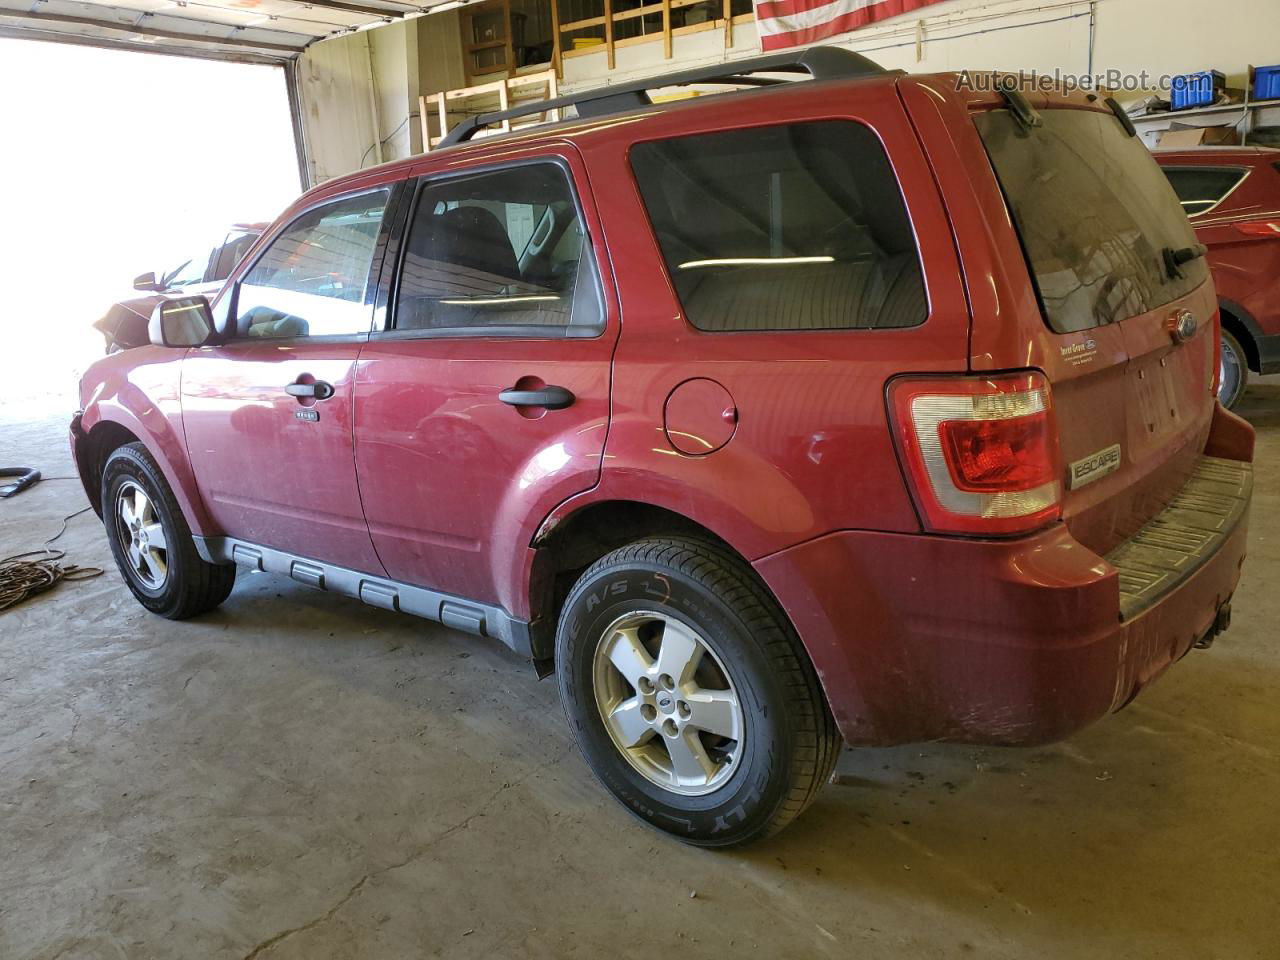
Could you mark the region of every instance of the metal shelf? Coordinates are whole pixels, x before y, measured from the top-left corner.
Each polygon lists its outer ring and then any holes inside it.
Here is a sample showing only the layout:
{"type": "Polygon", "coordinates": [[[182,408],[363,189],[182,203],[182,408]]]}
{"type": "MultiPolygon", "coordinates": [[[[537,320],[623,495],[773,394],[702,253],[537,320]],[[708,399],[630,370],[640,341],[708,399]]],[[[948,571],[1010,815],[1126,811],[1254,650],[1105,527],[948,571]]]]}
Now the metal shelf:
{"type": "Polygon", "coordinates": [[[1130,118],[1149,147],[1154,145],[1148,140],[1177,122],[1184,122],[1202,118],[1207,122],[1187,124],[1191,126],[1215,126],[1214,119],[1220,117],[1230,117],[1228,124],[1239,129],[1241,145],[1248,145],[1250,135],[1256,127],[1280,125],[1280,99],[1269,99],[1156,113],[1130,118]]]}
{"type": "Polygon", "coordinates": [[[1131,117],[1132,121],[1136,124],[1159,120],[1174,120],[1190,117],[1256,110],[1272,107],[1280,107],[1280,99],[1269,99],[1269,100],[1246,102],[1211,106],[1186,110],[1168,111],[1131,117]]]}

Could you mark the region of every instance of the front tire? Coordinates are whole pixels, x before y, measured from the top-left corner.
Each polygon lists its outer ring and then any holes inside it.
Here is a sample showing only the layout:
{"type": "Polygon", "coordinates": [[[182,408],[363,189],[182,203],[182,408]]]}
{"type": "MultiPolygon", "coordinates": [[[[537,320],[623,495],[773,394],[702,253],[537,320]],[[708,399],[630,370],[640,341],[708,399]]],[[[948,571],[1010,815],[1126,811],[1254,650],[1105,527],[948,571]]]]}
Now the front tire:
{"type": "Polygon", "coordinates": [[[1218,398],[1224,408],[1231,409],[1238,403],[1247,385],[1249,372],[1245,351],[1237,338],[1224,328],[1221,333],[1220,384],[1218,394],[1218,398]]]}
{"type": "Polygon", "coordinates": [[[562,704],[582,752],[598,779],[630,812],[651,825],[697,846],[722,847],[758,840],[780,830],[803,812],[829,777],[842,744],[813,667],[785,615],[745,562],[720,546],[687,538],[645,539],[612,552],[591,566],[576,583],[561,612],[555,653],[562,704]]]}
{"type": "Polygon", "coordinates": [[[111,550],[122,577],[139,602],[148,610],[169,619],[183,620],[215,608],[229,596],[235,581],[236,567],[210,564],[198,555],[188,524],[157,464],[143,445],[136,442],[119,447],[109,456],[103,471],[101,490],[103,517],[111,550]]]}

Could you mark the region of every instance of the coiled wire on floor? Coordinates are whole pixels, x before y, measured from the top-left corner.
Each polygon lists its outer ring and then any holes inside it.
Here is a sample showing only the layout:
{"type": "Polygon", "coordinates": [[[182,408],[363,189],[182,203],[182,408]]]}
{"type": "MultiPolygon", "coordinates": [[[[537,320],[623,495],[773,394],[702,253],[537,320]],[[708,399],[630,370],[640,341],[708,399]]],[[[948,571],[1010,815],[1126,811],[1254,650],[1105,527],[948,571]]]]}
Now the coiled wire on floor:
{"type": "Polygon", "coordinates": [[[65,551],[53,549],[49,546],[66,532],[69,521],[93,508],[87,507],[64,518],[59,532],[45,542],[42,549],[16,554],[0,560],[0,611],[6,610],[40,593],[50,590],[63,580],[71,582],[95,578],[104,572],[101,568],[59,563],[65,556],[65,551]]]}

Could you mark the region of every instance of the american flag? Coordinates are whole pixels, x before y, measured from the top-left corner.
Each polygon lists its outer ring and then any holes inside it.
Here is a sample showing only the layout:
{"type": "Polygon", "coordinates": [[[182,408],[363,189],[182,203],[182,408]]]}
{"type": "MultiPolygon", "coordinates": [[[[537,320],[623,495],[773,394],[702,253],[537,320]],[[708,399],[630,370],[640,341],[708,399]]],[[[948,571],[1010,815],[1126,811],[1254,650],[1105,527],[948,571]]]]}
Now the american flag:
{"type": "Polygon", "coordinates": [[[855,30],[868,24],[907,13],[942,0],[753,0],[762,50],[768,51],[806,45],[839,34],[855,30]]]}

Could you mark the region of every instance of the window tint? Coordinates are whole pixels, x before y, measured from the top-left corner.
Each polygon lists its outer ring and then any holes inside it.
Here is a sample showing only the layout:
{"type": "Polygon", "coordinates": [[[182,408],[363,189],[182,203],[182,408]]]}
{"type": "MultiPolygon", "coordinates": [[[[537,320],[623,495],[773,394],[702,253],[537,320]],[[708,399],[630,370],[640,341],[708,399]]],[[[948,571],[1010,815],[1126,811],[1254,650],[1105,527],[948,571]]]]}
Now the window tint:
{"type": "Polygon", "coordinates": [[[1168,181],[1141,140],[1127,135],[1112,113],[1052,108],[1041,112],[1042,126],[1025,130],[1007,110],[994,110],[975,119],[1017,227],[1049,326],[1059,334],[1079,331],[1151,311],[1189,293],[1207,279],[1208,271],[1203,258],[1181,265],[1182,278],[1169,278],[1163,253],[1196,244],[1194,234],[1168,181]]]}
{"type": "Polygon", "coordinates": [[[1219,203],[1245,176],[1246,170],[1191,166],[1187,167],[1161,167],[1172,185],[1187,215],[1192,216],[1207,212],[1219,203]]]}
{"type": "Polygon", "coordinates": [[[560,335],[594,335],[603,325],[602,303],[590,251],[565,170],[555,163],[540,163],[472,176],[425,183],[419,193],[408,233],[393,321],[399,330],[471,330],[527,336],[527,328],[548,328],[560,335]]]}
{"type": "Polygon", "coordinates": [[[900,191],[881,143],[869,129],[849,121],[824,121],[705,134],[640,144],[631,149],[631,163],[670,275],[689,321],[700,329],[712,331],[854,329],[912,326],[925,321],[927,306],[917,249],[900,191]]]}
{"type": "Polygon", "coordinates": [[[369,331],[372,308],[365,302],[372,262],[388,192],[378,191],[329,203],[305,213],[275,239],[242,280],[237,301],[238,329],[248,337],[288,337],[337,335],[369,331]]]}

